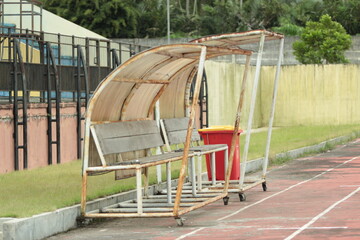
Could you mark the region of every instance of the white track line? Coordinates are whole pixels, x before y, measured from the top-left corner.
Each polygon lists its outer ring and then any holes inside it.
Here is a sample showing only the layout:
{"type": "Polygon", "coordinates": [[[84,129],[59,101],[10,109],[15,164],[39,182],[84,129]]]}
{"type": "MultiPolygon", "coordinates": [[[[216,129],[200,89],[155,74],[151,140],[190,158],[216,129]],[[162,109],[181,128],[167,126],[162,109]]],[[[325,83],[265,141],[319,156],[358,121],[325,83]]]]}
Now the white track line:
{"type": "Polygon", "coordinates": [[[355,190],[342,199],[332,205],[324,211],[315,217],[310,221],[304,225],[299,229],[292,234],[286,238],[284,239],[286,240],[290,240],[292,239],[300,233],[306,229],[312,224],[315,222],[327,213],[329,212],[338,205],[348,199],[355,194],[360,191],[360,187],[355,190]]]}
{"type": "Polygon", "coordinates": [[[197,232],[202,230],[206,228],[207,227],[204,227],[197,229],[189,233],[183,235],[175,239],[178,240],[184,239],[184,238],[196,233],[197,232]]]}
{"type": "MultiPolygon", "coordinates": [[[[258,230],[297,230],[300,228],[296,227],[292,227],[294,228],[258,228],[258,230]]],[[[348,227],[308,227],[310,228],[306,228],[309,229],[348,229],[348,227]]]]}
{"type": "MultiPolygon", "coordinates": [[[[308,182],[317,178],[323,175],[352,161],[360,157],[360,156],[357,156],[353,158],[342,163],[319,174],[311,178],[298,183],[287,188],[281,191],[267,197],[259,201],[249,205],[243,208],[239,209],[239,210],[221,218],[217,219],[217,221],[221,221],[226,219],[239,213],[249,208],[265,201],[280,194],[292,189],[293,188],[308,182]]],[[[207,227],[202,227],[183,235],[178,238],[176,238],[176,240],[180,240],[192,235],[199,231],[200,231],[206,228],[207,227]]]]}
{"type": "Polygon", "coordinates": [[[221,221],[233,216],[247,209],[265,201],[276,196],[285,192],[292,189],[293,188],[308,182],[313,180],[325,174],[350,162],[357,158],[359,158],[360,156],[357,156],[340,164],[317,175],[311,178],[298,183],[287,188],[281,191],[276,193],[256,202],[238,210],[238,211],[232,213],[228,215],[218,219],[218,221],[221,221]]]}

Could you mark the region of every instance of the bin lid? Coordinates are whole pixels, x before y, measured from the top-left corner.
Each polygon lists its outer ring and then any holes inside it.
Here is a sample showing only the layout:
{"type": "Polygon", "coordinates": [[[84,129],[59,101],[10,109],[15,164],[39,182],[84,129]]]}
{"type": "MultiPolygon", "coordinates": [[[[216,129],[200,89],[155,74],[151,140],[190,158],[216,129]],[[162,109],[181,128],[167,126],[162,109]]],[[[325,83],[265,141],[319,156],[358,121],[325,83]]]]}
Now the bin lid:
{"type": "MultiPolygon", "coordinates": [[[[211,126],[207,128],[199,129],[197,130],[200,132],[205,132],[203,133],[210,132],[233,132],[234,130],[234,126],[230,125],[213,125],[215,126],[211,126]]],[[[239,133],[243,132],[243,130],[239,129],[238,132],[239,133]]]]}

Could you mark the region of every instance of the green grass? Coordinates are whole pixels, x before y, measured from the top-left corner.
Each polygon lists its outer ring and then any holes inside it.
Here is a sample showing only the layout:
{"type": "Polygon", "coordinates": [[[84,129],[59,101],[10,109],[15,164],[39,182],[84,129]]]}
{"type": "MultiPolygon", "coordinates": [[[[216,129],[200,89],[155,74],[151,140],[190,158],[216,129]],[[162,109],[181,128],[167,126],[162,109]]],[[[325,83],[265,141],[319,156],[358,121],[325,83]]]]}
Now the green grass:
{"type": "MultiPolygon", "coordinates": [[[[331,139],[340,136],[346,135],[360,131],[360,125],[340,125],[338,126],[304,126],[286,127],[273,130],[271,142],[270,154],[270,158],[273,159],[275,158],[275,154],[288,151],[294,149],[317,144],[323,141],[331,139]]],[[[265,156],[264,155],[266,143],[267,131],[256,133],[251,135],[251,142],[249,150],[249,155],[248,159],[254,159],[265,156]]],[[[241,143],[245,143],[245,135],[242,135],[240,139],[241,143]]],[[[240,144],[241,146],[241,153],[243,153],[244,144],[240,144]]]]}
{"type": "MultiPolygon", "coordinates": [[[[0,217],[26,217],[48,211],[52,211],[59,208],[76,204],[80,202],[81,182],[81,161],[73,161],[73,162],[31,170],[0,174],[0,217]]],[[[360,131],[360,126],[356,125],[345,125],[341,126],[307,126],[291,127],[275,129],[273,132],[270,157],[274,158],[275,154],[298,148],[315,144],[338,136],[347,135],[355,131],[360,131]]],[[[118,181],[114,181],[114,173],[89,177],[88,190],[88,200],[136,188],[134,178],[127,179],[118,181]]],[[[267,132],[252,133],[249,154],[249,159],[255,159],[264,155],[267,132]]],[[[180,162],[173,163],[173,177],[178,177],[180,162]]],[[[155,183],[155,174],[151,174],[150,182],[155,183]]],[[[277,164],[285,162],[289,159],[279,159],[277,164]]],[[[244,143],[245,136],[241,136],[241,143],[244,143]]],[[[151,173],[155,172],[155,168],[151,168],[151,173]]]]}

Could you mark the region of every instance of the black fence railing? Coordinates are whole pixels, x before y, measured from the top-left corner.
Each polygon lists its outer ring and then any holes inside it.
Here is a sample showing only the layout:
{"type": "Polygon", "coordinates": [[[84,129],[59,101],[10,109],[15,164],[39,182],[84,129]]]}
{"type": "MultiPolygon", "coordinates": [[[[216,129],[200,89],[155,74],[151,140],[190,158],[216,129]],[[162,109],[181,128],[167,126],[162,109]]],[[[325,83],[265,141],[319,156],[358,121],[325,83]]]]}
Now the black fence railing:
{"type": "Polygon", "coordinates": [[[76,102],[76,114],[77,156],[81,158],[81,143],[83,139],[83,130],[84,117],[82,109],[86,107],[92,92],[102,80],[115,68],[133,55],[148,48],[126,43],[113,42],[107,39],[100,39],[86,38],[18,29],[11,27],[0,26],[0,104],[12,104],[14,119],[13,123],[14,131],[14,170],[20,170],[20,163],[23,163],[22,169],[28,168],[27,142],[28,103],[35,102],[42,102],[47,104],[47,120],[48,164],[61,163],[61,145],[60,126],[61,122],[60,103],[66,101],[76,102]],[[52,159],[56,156],[56,161],[52,159]]]}
{"type": "Polygon", "coordinates": [[[135,54],[149,48],[149,47],[126,43],[116,42],[106,39],[99,39],[79,37],[74,36],[33,31],[26,29],[19,29],[14,27],[0,26],[0,96],[1,102],[11,101],[11,93],[7,92],[12,90],[10,74],[13,60],[13,40],[18,41],[25,66],[28,84],[29,98],[30,102],[43,102],[45,97],[46,83],[42,74],[47,63],[47,47],[51,48],[59,74],[61,101],[67,101],[76,98],[76,87],[74,79],[74,72],[78,63],[78,54],[77,47],[81,48],[83,53],[85,67],[87,67],[90,92],[94,90],[100,81],[116,67],[135,54]]]}

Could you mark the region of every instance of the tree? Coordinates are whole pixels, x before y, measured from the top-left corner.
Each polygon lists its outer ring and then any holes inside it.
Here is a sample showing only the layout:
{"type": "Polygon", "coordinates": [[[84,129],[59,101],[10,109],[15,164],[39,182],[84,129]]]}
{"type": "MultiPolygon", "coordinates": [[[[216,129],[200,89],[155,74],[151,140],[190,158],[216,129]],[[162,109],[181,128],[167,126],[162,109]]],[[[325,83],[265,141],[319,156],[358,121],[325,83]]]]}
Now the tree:
{"type": "Polygon", "coordinates": [[[345,50],[349,49],[351,45],[351,36],[347,34],[342,25],[332,20],[329,15],[323,15],[318,22],[308,21],[302,33],[299,41],[294,42],[293,46],[295,58],[302,63],[307,64],[339,63],[347,63],[348,61],[344,55],[345,50]]]}
{"type": "Polygon", "coordinates": [[[338,22],[346,29],[349,34],[354,35],[358,33],[360,33],[360,2],[359,0],[349,0],[345,1],[341,0],[324,0],[324,12],[332,16],[333,20],[337,21],[338,22]]]}
{"type": "Polygon", "coordinates": [[[91,1],[81,0],[44,0],[44,8],[55,13],[60,16],[65,18],[73,22],[98,33],[106,37],[111,37],[115,38],[122,37],[135,37],[136,31],[138,11],[137,11],[135,2],[131,0],[95,0],[91,1]]]}

